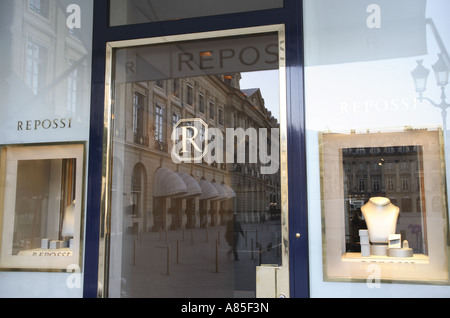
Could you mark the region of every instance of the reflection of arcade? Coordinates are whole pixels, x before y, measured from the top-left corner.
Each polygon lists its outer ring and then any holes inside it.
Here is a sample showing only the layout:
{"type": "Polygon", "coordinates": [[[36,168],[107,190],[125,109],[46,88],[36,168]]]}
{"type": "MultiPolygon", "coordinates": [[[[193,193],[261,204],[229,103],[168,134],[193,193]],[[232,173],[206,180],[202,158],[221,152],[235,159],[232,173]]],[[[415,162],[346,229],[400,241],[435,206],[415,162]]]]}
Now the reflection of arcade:
{"type": "Polygon", "coordinates": [[[154,225],[153,230],[179,229],[186,227],[189,228],[215,226],[221,225],[225,221],[221,215],[224,207],[224,202],[234,198],[236,195],[232,189],[224,184],[218,184],[215,180],[208,182],[203,178],[198,182],[190,175],[184,172],[179,171],[175,172],[165,168],[159,168],[156,173],[155,178],[155,208],[154,225]],[[195,210],[196,204],[198,207],[198,219],[195,210]]]}

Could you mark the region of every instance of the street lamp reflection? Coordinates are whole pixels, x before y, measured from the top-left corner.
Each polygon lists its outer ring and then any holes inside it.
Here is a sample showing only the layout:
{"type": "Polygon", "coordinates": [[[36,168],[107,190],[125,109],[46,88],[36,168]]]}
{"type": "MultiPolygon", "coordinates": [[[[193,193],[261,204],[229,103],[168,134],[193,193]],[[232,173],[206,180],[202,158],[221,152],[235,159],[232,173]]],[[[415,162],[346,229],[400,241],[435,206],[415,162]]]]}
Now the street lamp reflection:
{"type": "Polygon", "coordinates": [[[434,106],[441,109],[442,116],[444,125],[444,131],[447,132],[447,108],[450,107],[450,104],[446,102],[446,98],[445,89],[448,83],[449,76],[450,70],[445,61],[442,54],[439,54],[439,59],[432,67],[434,71],[437,85],[441,87],[441,101],[438,103],[434,101],[429,98],[423,96],[423,95],[427,88],[427,82],[430,72],[431,71],[423,66],[423,60],[417,60],[417,67],[411,72],[414,82],[416,91],[419,95],[419,99],[421,102],[425,100],[429,102],[434,106]]]}

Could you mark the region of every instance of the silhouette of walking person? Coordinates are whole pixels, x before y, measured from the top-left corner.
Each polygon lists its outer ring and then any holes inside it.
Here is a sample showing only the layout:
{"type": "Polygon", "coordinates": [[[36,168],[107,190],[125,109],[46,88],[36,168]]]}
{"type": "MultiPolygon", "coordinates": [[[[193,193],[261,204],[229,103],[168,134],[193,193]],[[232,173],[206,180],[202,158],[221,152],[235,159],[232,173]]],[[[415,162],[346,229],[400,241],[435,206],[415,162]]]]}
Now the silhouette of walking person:
{"type": "Polygon", "coordinates": [[[244,237],[244,233],[240,224],[236,219],[236,214],[232,219],[227,222],[226,231],[226,239],[231,248],[229,252],[227,253],[229,254],[233,253],[234,259],[234,260],[238,261],[239,259],[237,250],[237,246],[239,241],[239,234],[241,234],[243,238],[244,237]]]}

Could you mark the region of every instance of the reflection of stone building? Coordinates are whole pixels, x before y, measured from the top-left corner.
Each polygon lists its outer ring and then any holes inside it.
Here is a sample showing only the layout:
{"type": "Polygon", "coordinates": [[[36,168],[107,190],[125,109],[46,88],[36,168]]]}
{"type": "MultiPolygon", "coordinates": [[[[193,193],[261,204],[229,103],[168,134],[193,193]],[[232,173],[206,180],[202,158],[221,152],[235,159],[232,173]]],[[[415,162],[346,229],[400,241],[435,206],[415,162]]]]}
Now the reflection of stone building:
{"type": "Polygon", "coordinates": [[[400,214],[397,227],[397,232],[402,234],[402,239],[406,239],[414,249],[416,253],[425,253],[426,247],[424,239],[425,227],[424,220],[425,216],[424,205],[422,155],[422,150],[420,146],[401,146],[399,147],[347,148],[342,150],[343,156],[344,180],[344,189],[347,207],[346,224],[348,241],[347,249],[353,251],[355,243],[359,242],[358,229],[366,227],[359,208],[367,202],[369,198],[379,196],[390,198],[392,203],[400,208],[400,214]]]}
{"type": "MultiPolygon", "coordinates": [[[[59,2],[55,5],[49,0],[23,0],[21,1],[11,1],[11,12],[9,17],[13,21],[10,27],[11,35],[11,43],[2,43],[7,49],[12,48],[12,52],[6,56],[3,62],[8,64],[5,69],[9,68],[13,74],[6,85],[11,85],[5,91],[1,98],[6,100],[8,92],[12,104],[16,105],[15,112],[27,115],[27,119],[31,119],[30,110],[40,109],[40,113],[32,114],[41,120],[50,115],[71,118],[74,123],[86,125],[85,118],[89,118],[90,93],[90,53],[91,45],[89,36],[92,26],[86,25],[79,29],[69,29],[66,23],[67,14],[65,5],[59,2]],[[43,112],[44,108],[48,113],[43,112]]],[[[9,10],[3,4],[1,10],[9,10]]]]}
{"type": "MultiPolygon", "coordinates": [[[[91,37],[92,25],[87,24],[81,29],[72,29],[67,26],[67,9],[63,1],[45,0],[16,0],[0,2],[0,36],[3,40],[0,52],[0,71],[1,75],[0,92],[0,125],[4,130],[0,144],[20,144],[49,143],[62,141],[85,140],[88,130],[90,112],[91,50],[91,37]]],[[[15,220],[10,226],[14,228],[16,239],[14,250],[19,245],[31,247],[41,246],[41,239],[50,238],[62,239],[65,210],[74,201],[82,202],[80,193],[77,198],[74,192],[62,190],[69,188],[76,189],[74,161],[68,159],[50,158],[37,160],[28,154],[29,158],[20,165],[16,190],[17,203],[15,220]],[[21,178],[24,185],[22,190],[21,178]]],[[[6,160],[2,164],[7,165],[6,160]]]]}
{"type": "Polygon", "coordinates": [[[210,76],[159,81],[117,84],[114,117],[114,159],[112,204],[114,208],[124,207],[125,215],[123,226],[138,231],[202,227],[223,224],[232,213],[237,213],[242,221],[250,222],[268,218],[270,214],[280,206],[280,186],[279,173],[271,175],[261,175],[258,164],[208,163],[174,163],[171,157],[172,143],[171,139],[172,129],[180,119],[200,118],[211,127],[219,128],[223,132],[228,128],[278,128],[277,121],[266,108],[259,89],[239,90],[239,73],[232,76],[210,76]]]}

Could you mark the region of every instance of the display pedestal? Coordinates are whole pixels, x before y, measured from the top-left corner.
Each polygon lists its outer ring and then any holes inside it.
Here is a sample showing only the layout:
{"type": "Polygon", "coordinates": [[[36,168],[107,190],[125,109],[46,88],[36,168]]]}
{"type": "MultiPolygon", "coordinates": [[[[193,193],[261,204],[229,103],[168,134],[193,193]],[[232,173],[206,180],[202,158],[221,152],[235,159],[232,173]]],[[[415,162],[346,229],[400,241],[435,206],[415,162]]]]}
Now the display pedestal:
{"type": "Polygon", "coordinates": [[[425,264],[429,264],[429,256],[422,254],[414,254],[413,257],[394,257],[374,255],[367,257],[361,256],[361,253],[346,253],[342,255],[342,262],[362,262],[385,263],[406,263],[425,264]]]}
{"type": "Polygon", "coordinates": [[[387,255],[388,245],[386,244],[372,244],[371,246],[370,244],[370,249],[371,255],[378,256],[385,256],[387,255]]]}

